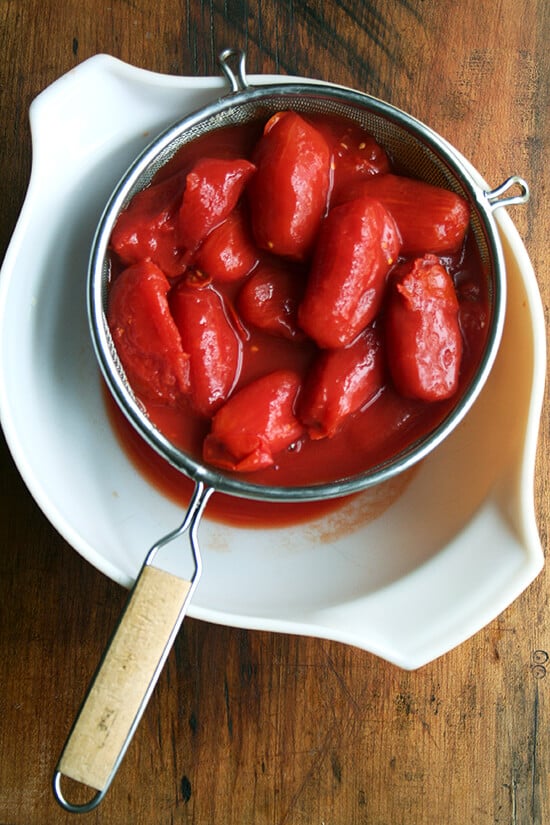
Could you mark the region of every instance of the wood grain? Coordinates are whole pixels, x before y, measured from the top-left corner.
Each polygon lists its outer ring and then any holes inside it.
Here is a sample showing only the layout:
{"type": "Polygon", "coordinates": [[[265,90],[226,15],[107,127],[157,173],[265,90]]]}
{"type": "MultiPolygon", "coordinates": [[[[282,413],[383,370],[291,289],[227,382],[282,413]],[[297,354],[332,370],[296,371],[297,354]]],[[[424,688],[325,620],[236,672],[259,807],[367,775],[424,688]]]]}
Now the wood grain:
{"type": "MultiPolygon", "coordinates": [[[[334,642],[231,629],[187,619],[117,778],[100,809],[87,815],[86,822],[169,825],[176,823],[246,825],[366,825],[543,825],[550,822],[550,659],[550,588],[546,569],[516,602],[474,638],[417,672],[404,672],[364,652],[334,642]]],[[[364,89],[415,114],[454,143],[494,187],[511,173],[522,174],[532,185],[531,204],[512,213],[537,273],[546,316],[550,305],[548,173],[550,5],[543,0],[501,0],[497,3],[363,0],[292,0],[177,2],[66,0],[2,0],[0,34],[0,109],[2,113],[0,165],[0,250],[5,251],[24,198],[32,161],[27,112],[31,100],[52,81],[94,53],[105,52],[154,71],[200,75],[216,72],[216,54],[229,44],[247,49],[249,70],[314,76],[364,89]]],[[[75,818],[56,807],[50,787],[51,775],[83,694],[127,595],[76,555],[47,522],[25,489],[6,447],[2,444],[0,600],[0,825],[62,825],[75,818]]],[[[534,495],[542,543],[549,548],[550,432],[547,394],[540,433],[534,495]]]]}

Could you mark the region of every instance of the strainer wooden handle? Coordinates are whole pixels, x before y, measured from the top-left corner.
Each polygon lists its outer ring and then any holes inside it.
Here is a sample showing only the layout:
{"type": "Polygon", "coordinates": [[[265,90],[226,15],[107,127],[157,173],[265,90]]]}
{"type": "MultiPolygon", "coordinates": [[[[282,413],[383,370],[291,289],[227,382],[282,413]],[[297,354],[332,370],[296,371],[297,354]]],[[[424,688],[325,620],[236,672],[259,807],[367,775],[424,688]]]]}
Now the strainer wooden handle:
{"type": "Polygon", "coordinates": [[[178,578],[152,566],[146,566],[141,575],[81,710],[59,763],[59,771],[64,775],[100,791],[104,789],[122,752],[140,708],[154,680],[155,672],[191,587],[191,582],[178,578]]]}
{"type": "Polygon", "coordinates": [[[184,617],[188,601],[200,575],[201,567],[196,531],[200,515],[212,490],[199,483],[182,525],[163,539],[149,552],[120,620],[91,684],[66,743],[54,774],[54,793],[61,806],[72,812],[87,812],[96,807],[108,789],[141,718],[184,617]],[[152,564],[162,546],[187,532],[193,553],[195,570],[192,578],[185,580],[152,564]],[[62,776],[71,779],[96,791],[91,801],[75,805],[66,799],[61,788],[62,776]]]}

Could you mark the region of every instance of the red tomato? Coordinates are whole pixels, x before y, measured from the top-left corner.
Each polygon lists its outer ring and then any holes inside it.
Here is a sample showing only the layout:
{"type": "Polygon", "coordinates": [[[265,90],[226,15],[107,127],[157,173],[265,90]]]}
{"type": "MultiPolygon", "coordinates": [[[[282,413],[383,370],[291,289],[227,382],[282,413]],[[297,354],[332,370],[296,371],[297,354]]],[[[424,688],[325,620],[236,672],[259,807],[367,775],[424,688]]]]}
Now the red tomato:
{"type": "Polygon", "coordinates": [[[325,350],[319,354],[306,378],[298,403],[298,416],[307,429],[308,435],[315,440],[334,435],[348,415],[354,413],[374,398],[383,387],[384,381],[383,353],[379,333],[372,327],[368,327],[350,346],[332,350],[325,350]]]}
{"type": "Polygon", "coordinates": [[[237,207],[224,221],[209,234],[200,247],[194,259],[195,266],[215,281],[232,281],[240,279],[252,271],[258,261],[258,255],[252,240],[247,223],[241,210],[237,207]]]}
{"type": "Polygon", "coordinates": [[[297,320],[297,312],[304,293],[305,281],[303,273],[275,259],[260,262],[259,266],[243,286],[238,297],[237,308],[244,321],[271,334],[292,340],[304,338],[304,333],[300,330],[297,320]]]}
{"type": "Polygon", "coordinates": [[[182,198],[186,177],[180,172],[160,183],[150,186],[136,194],[127,208],[119,215],[111,237],[111,246],[123,264],[128,265],[142,261],[151,261],[160,267],[168,277],[180,275],[185,269],[177,228],[177,214],[182,198]]]}
{"type": "Polygon", "coordinates": [[[378,143],[373,136],[357,125],[350,125],[344,128],[340,123],[339,127],[333,126],[329,133],[331,138],[329,142],[332,153],[332,162],[333,178],[330,201],[335,204],[347,198],[346,194],[350,187],[365,178],[378,174],[388,173],[390,169],[390,163],[386,152],[378,143]]]}
{"type": "Polygon", "coordinates": [[[385,341],[389,368],[396,388],[403,396],[428,401],[435,401],[450,398],[456,391],[458,387],[463,344],[458,319],[459,305],[452,279],[435,255],[426,255],[421,258],[403,265],[397,270],[391,287],[385,322],[385,341]]]}
{"type": "Polygon", "coordinates": [[[179,214],[179,226],[181,241],[187,250],[195,251],[211,230],[225,220],[236,205],[247,182],[255,172],[255,166],[246,159],[203,158],[197,162],[187,176],[185,190],[179,214]]]}
{"type": "Polygon", "coordinates": [[[464,241],[469,222],[470,212],[467,202],[453,192],[421,181],[399,175],[388,174],[372,177],[360,183],[352,191],[352,195],[368,195],[379,200],[392,215],[398,227],[402,241],[401,253],[406,256],[420,255],[430,252],[440,255],[451,254],[459,250],[464,241]]]}
{"type": "Polygon", "coordinates": [[[155,402],[173,403],[189,389],[189,358],[183,348],[180,336],[169,309],[167,294],[170,287],[168,280],[157,266],[149,262],[142,262],[129,267],[120,274],[111,286],[108,311],[108,322],[113,340],[129,383],[137,394],[155,402]]]}
{"type": "Polygon", "coordinates": [[[211,286],[200,287],[190,286],[182,281],[173,291],[170,297],[170,307],[184,347],[190,358],[190,399],[195,410],[205,416],[209,416],[224,403],[235,385],[239,375],[241,360],[241,342],[226,313],[223,300],[219,293],[211,286]]]}
{"type": "Polygon", "coordinates": [[[303,435],[303,428],[294,413],[294,404],[300,385],[299,375],[291,370],[279,370],[263,376],[247,385],[232,396],[213,417],[211,431],[204,441],[203,457],[206,462],[225,470],[244,472],[254,471],[273,465],[277,453],[290,445],[303,435]]]}
{"type": "Polygon", "coordinates": [[[313,126],[296,113],[288,111],[276,114],[268,122],[253,155],[257,170],[249,185],[248,190],[253,231],[256,241],[261,248],[286,257],[302,260],[309,256],[321,219],[325,212],[330,178],[330,152],[325,139],[313,126]]]}
{"type": "Polygon", "coordinates": [[[349,344],[375,317],[381,306],[387,273],[398,257],[400,245],[399,233],[392,217],[378,201],[366,197],[345,203],[332,209],[321,226],[304,299],[299,308],[298,316],[301,327],[322,348],[333,348],[349,344]]]}

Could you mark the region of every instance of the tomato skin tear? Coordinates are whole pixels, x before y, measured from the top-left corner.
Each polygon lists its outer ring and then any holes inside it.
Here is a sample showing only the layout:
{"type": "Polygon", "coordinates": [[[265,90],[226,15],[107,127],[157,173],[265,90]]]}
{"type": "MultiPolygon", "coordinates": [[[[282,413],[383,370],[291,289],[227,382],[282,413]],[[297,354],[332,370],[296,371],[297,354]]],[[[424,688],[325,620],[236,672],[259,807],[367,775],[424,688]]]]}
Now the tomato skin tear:
{"type": "Polygon", "coordinates": [[[170,283],[162,271],[152,262],[142,262],[133,265],[119,274],[112,284],[109,297],[108,322],[113,340],[128,381],[136,393],[151,401],[173,404],[189,391],[189,357],[183,348],[180,336],[171,314],[168,301],[170,283]]]}

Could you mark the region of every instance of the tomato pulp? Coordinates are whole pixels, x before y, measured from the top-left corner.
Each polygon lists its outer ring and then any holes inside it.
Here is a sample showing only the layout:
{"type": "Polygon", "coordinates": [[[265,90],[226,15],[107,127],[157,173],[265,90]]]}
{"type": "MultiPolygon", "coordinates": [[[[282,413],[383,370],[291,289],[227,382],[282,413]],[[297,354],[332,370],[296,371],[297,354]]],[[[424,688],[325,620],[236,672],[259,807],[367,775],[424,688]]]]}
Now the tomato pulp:
{"type": "MultiPolygon", "coordinates": [[[[285,111],[265,122],[227,128],[204,136],[181,149],[119,218],[111,239],[111,298],[107,316],[128,378],[152,422],[179,448],[206,462],[260,485],[294,487],[330,482],[360,474],[392,457],[431,431],[452,409],[478,365],[488,330],[488,299],[482,263],[468,230],[469,208],[457,195],[395,173],[390,156],[361,128],[338,117],[301,117],[285,111]],[[438,288],[409,280],[426,271],[438,288]],[[454,380],[441,380],[441,371],[449,368],[454,380]],[[423,248],[413,247],[409,238],[422,239],[423,248]],[[408,304],[401,281],[406,271],[408,304]]],[[[116,430],[140,468],[169,494],[185,483],[181,474],[158,465],[158,458],[140,449],[118,420],[116,430]]],[[[290,506],[288,520],[300,520],[339,506],[338,502],[290,506]]],[[[273,521],[259,504],[253,522],[273,521]]]]}

